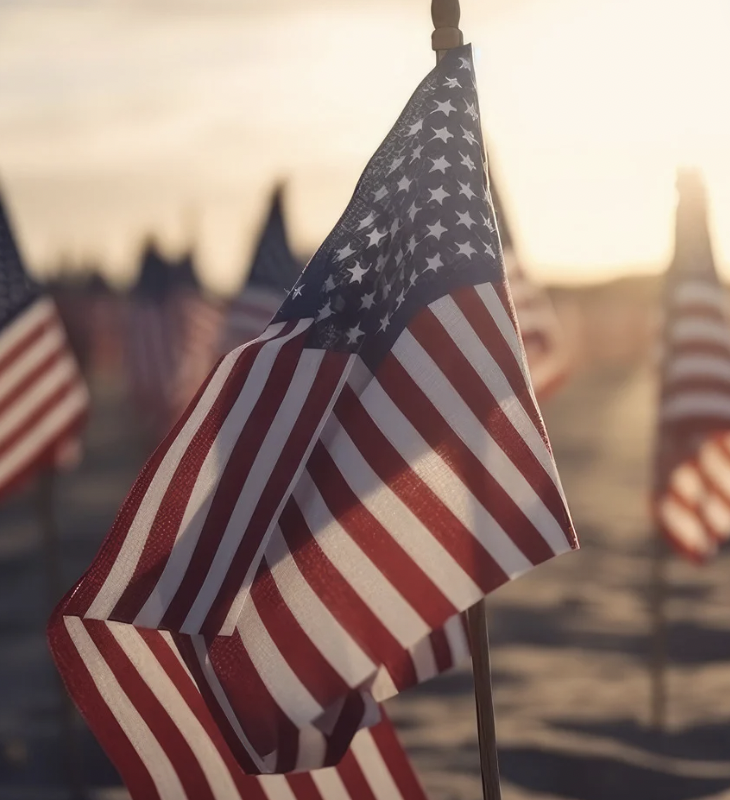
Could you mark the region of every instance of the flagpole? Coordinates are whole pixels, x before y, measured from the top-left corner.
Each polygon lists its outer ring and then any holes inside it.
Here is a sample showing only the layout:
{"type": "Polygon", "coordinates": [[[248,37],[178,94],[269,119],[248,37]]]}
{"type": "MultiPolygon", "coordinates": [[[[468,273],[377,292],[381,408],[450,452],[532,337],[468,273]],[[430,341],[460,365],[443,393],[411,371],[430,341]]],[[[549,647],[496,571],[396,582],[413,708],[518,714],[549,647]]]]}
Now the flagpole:
{"type": "MultiPolygon", "coordinates": [[[[52,467],[47,467],[38,475],[38,514],[43,544],[46,591],[52,608],[56,605],[63,595],[65,587],[61,570],[57,525],[55,515],[55,499],[56,470],[52,467]]],[[[60,729],[64,743],[65,755],[64,759],[70,796],[74,800],[83,800],[87,797],[84,784],[81,752],[76,725],[76,712],[70,697],[56,674],[56,681],[60,697],[60,710],[59,717],[60,729]]]]}
{"type": "Polygon", "coordinates": [[[652,648],[650,664],[651,697],[650,708],[650,725],[658,734],[665,731],[667,696],[666,676],[667,668],[667,624],[665,611],[667,595],[666,566],[667,562],[667,546],[661,533],[658,529],[654,531],[652,546],[650,615],[652,622],[652,648]]]}
{"type": "MultiPolygon", "coordinates": [[[[485,800],[501,800],[501,796],[490,666],[489,644],[485,602],[481,601],[467,611],[467,616],[472,657],[483,796],[485,800]]],[[[434,28],[432,35],[432,49],[437,53],[437,63],[451,49],[463,45],[463,34],[459,28],[460,12],[459,0],[432,0],[431,11],[434,28]]]]}

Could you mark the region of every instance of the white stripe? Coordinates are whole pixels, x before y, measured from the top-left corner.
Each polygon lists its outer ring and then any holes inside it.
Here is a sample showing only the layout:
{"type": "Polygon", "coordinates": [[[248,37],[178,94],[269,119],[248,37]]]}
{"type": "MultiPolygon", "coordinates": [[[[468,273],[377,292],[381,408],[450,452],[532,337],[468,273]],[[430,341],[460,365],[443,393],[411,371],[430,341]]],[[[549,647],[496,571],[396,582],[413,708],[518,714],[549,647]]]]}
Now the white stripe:
{"type": "Polygon", "coordinates": [[[418,614],[340,525],[332,515],[307,471],[305,470],[294,490],[293,496],[316,542],[333,565],[368,607],[404,648],[411,643],[414,636],[418,638],[427,635],[430,629],[418,614]]]}
{"type": "MultiPolygon", "coordinates": [[[[515,502],[556,554],[570,550],[570,545],[561,526],[517,466],[511,460],[484,427],[428,354],[406,329],[395,343],[393,353],[457,435],[474,454],[502,488],[515,502]]],[[[547,475],[556,482],[553,465],[547,475]]],[[[539,460],[544,463],[547,454],[545,450],[539,460]]],[[[516,417],[525,412],[520,405],[516,417]]]]}
{"type": "Polygon", "coordinates": [[[525,377],[527,377],[523,349],[512,322],[494,288],[491,283],[473,286],[477,294],[478,294],[512,352],[525,377]]]}
{"type": "Polygon", "coordinates": [[[703,505],[703,514],[716,536],[725,540],[730,538],[730,509],[725,501],[718,495],[713,493],[708,497],[703,505]]]}
{"type": "Polygon", "coordinates": [[[223,800],[239,795],[228,768],[207,732],[137,630],[131,625],[111,622],[107,623],[110,631],[119,645],[129,658],[141,678],[164,708],[172,722],[190,748],[207,781],[214,796],[223,800]]]}
{"type": "Polygon", "coordinates": [[[351,800],[351,796],[347,790],[341,777],[337,769],[332,767],[311,772],[311,777],[324,800],[351,800]]]}
{"type": "MultiPolygon", "coordinates": [[[[247,377],[243,388],[221,427],[201,467],[189,499],[168,560],[157,584],[135,620],[135,624],[147,627],[157,627],[185,576],[229,459],[241,433],[266,383],[273,365],[283,345],[302,330],[296,329],[290,335],[274,340],[260,350],[247,377]]],[[[231,355],[219,366],[219,371],[224,368],[231,355]]],[[[161,492],[168,490],[166,484],[161,492]]]]}
{"type": "MultiPolygon", "coordinates": [[[[482,596],[482,592],[451,555],[390,488],[385,485],[370,466],[343,428],[337,430],[332,428],[323,432],[322,441],[347,483],[363,505],[457,609],[467,608],[482,596]]],[[[412,644],[420,637],[411,636],[408,645],[412,644]]]]}
{"type": "Polygon", "coordinates": [[[300,680],[297,674],[283,657],[261,619],[255,603],[250,600],[244,606],[238,621],[237,629],[244,647],[260,678],[277,704],[298,728],[311,724],[324,710],[300,680]]]}
{"type": "Polygon", "coordinates": [[[713,285],[705,281],[687,281],[680,284],[675,288],[672,300],[674,304],[681,305],[685,305],[702,304],[714,307],[724,311],[725,307],[725,293],[723,288],[718,285],[713,285]]]}
{"type": "Polygon", "coordinates": [[[56,439],[61,432],[86,410],[88,403],[88,393],[84,384],[79,381],[72,390],[58,402],[10,449],[0,457],[0,484],[11,478],[13,474],[18,473],[32,462],[34,458],[56,439]]]}
{"type": "Polygon", "coordinates": [[[43,297],[34,302],[9,324],[2,332],[0,339],[0,361],[4,358],[27,336],[36,328],[55,316],[58,320],[54,304],[50,299],[43,297]]]}
{"type": "MultiPolygon", "coordinates": [[[[223,360],[192,413],[167,452],[153,478],[146,494],[128,531],[116,560],[105,581],[86,614],[87,618],[105,619],[109,616],[127,586],[133,575],[147,539],[148,533],[178,465],[198,429],[207,416],[237,361],[252,342],[233,351],[223,360]]],[[[298,326],[289,336],[280,339],[292,338],[307,326],[298,326]]],[[[265,331],[267,339],[279,332],[272,330],[273,326],[265,331]]]]}
{"type": "MultiPolygon", "coordinates": [[[[256,507],[296,423],[300,416],[302,405],[307,398],[324,356],[324,350],[304,350],[301,354],[286,392],[267,431],[239,494],[238,498],[205,579],[181,629],[185,633],[198,633],[228,573],[228,568],[247,530],[256,507]]],[[[273,357],[260,384],[246,384],[245,394],[258,401],[276,357],[273,357]]],[[[251,580],[261,559],[255,558],[244,581],[251,580]]],[[[229,635],[236,622],[234,618],[227,629],[229,635]]],[[[260,359],[269,348],[264,348],[259,355],[260,359]]],[[[265,548],[266,534],[262,543],[265,548]]]]}
{"type": "Polygon", "coordinates": [[[369,730],[362,730],[354,738],[351,747],[351,751],[367,778],[368,783],[377,800],[398,800],[402,796],[373,739],[372,735],[369,730]]]}
{"type": "Polygon", "coordinates": [[[727,327],[726,323],[716,320],[712,320],[694,316],[677,320],[669,329],[669,338],[673,343],[695,342],[701,343],[710,342],[725,347],[730,346],[730,332],[727,327]]]}
{"type": "MultiPolygon", "coordinates": [[[[727,497],[730,498],[730,458],[723,448],[714,440],[710,440],[702,446],[699,452],[699,463],[702,471],[710,477],[717,486],[722,488],[727,497]]],[[[726,446],[730,443],[730,437],[723,436],[726,446]]]]}
{"type": "Polygon", "coordinates": [[[178,776],[167,755],[132,702],[122,688],[79,618],[75,617],[64,617],[64,622],[69,635],[79,655],[89,671],[92,680],[98,691],[150,775],[162,799],[170,800],[187,797],[178,776]]]}
{"type": "Polygon", "coordinates": [[[61,351],[65,343],[65,338],[59,326],[55,325],[50,328],[37,340],[31,345],[22,351],[2,372],[2,383],[0,387],[0,403],[13,392],[13,390],[50,356],[61,351]]]}
{"type": "Polygon", "coordinates": [[[415,667],[417,678],[419,683],[423,682],[433,677],[439,673],[431,640],[428,636],[419,641],[409,649],[415,667]]]}
{"type": "Polygon", "coordinates": [[[667,532],[691,551],[704,555],[711,553],[716,549],[714,543],[709,539],[706,531],[699,521],[697,517],[669,495],[658,503],[658,515],[667,532]]]}
{"type": "Polygon", "coordinates": [[[508,575],[517,575],[530,569],[532,565],[490,513],[443,460],[421,437],[408,418],[392,401],[376,379],[363,392],[360,401],[377,426],[407,463],[410,469],[430,489],[495,560],[502,570],[508,575]]]}
{"type": "Polygon", "coordinates": [[[288,548],[278,524],[274,529],[266,551],[266,557],[270,573],[284,601],[304,632],[323,656],[350,687],[354,688],[369,675],[375,672],[376,666],[340,624],[303,577],[288,548]]]}
{"type": "Polygon", "coordinates": [[[691,378],[705,378],[709,377],[724,381],[730,382],[730,357],[724,357],[698,354],[687,354],[674,356],[672,360],[668,365],[666,373],[666,378],[668,382],[684,380],[691,378]]]}
{"type": "Polygon", "coordinates": [[[470,657],[470,646],[460,614],[448,619],[443,628],[449,644],[454,665],[458,665],[470,657]]]}
{"type": "MultiPolygon", "coordinates": [[[[291,788],[286,778],[282,775],[266,775],[259,778],[260,785],[269,800],[298,800],[291,788]]],[[[246,800],[246,798],[241,799],[246,800]]]]}
{"type": "Polygon", "coordinates": [[[661,410],[661,418],[671,421],[694,416],[712,416],[730,419],[730,395],[707,391],[684,391],[664,401],[661,410]]]}

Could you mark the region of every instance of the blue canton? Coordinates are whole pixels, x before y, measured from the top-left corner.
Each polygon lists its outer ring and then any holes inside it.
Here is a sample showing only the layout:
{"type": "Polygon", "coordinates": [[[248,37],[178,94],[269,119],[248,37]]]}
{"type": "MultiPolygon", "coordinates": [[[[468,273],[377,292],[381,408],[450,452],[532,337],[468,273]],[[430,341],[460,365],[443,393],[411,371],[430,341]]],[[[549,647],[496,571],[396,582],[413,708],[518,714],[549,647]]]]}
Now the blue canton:
{"type": "Polygon", "coordinates": [[[0,199],[0,329],[5,327],[41,294],[40,288],[26,273],[10,226],[10,222],[1,198],[0,199]]]}
{"type": "Polygon", "coordinates": [[[367,166],[344,215],[303,272],[274,320],[315,318],[307,346],[357,352],[368,362],[376,362],[386,353],[413,316],[425,306],[463,286],[503,280],[504,271],[499,237],[488,187],[471,46],[450,50],[415,92],[393,129],[367,166]]]}

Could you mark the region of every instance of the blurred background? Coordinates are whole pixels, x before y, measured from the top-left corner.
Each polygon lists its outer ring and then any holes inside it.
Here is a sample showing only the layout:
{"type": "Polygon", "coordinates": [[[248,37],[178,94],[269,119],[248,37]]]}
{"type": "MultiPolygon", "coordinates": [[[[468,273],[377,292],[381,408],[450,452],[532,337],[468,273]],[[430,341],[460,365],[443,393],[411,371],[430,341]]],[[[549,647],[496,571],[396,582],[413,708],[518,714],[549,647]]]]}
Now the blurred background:
{"type": "MultiPolygon", "coordinates": [[[[482,117],[493,175],[521,265],[533,281],[547,287],[571,366],[570,377],[542,405],[583,550],[556,560],[489,598],[499,745],[506,800],[569,798],[577,800],[730,798],[730,555],[700,568],[673,558],[669,570],[669,697],[667,731],[661,736],[649,728],[649,593],[652,532],[648,514],[651,459],[657,405],[656,368],[662,273],[673,255],[676,168],[692,164],[704,173],[715,256],[721,276],[730,269],[730,118],[726,108],[730,3],[723,0],[462,0],[462,30],[476,48],[482,117]]],[[[28,270],[60,294],[96,273],[121,292],[135,285],[145,259],[180,265],[188,258],[206,298],[217,308],[244,286],[276,182],[286,182],[283,206],[292,251],[305,262],[342,213],[362,169],[432,62],[428,0],[265,0],[0,0],[0,186],[28,270]]],[[[39,528],[36,487],[30,486],[0,507],[0,798],[67,798],[68,762],[60,740],[60,697],[43,635],[51,602],[39,528]]],[[[90,563],[134,478],[160,435],[129,398],[121,333],[108,333],[95,362],[79,344],[92,392],[92,413],[80,467],[60,477],[56,505],[63,581],[68,588],[90,563]]],[[[481,794],[470,676],[464,669],[395,700],[390,709],[432,800],[476,800],[481,794]]],[[[89,733],[80,730],[84,780],[92,797],[124,798],[118,778],[89,733]]]]}

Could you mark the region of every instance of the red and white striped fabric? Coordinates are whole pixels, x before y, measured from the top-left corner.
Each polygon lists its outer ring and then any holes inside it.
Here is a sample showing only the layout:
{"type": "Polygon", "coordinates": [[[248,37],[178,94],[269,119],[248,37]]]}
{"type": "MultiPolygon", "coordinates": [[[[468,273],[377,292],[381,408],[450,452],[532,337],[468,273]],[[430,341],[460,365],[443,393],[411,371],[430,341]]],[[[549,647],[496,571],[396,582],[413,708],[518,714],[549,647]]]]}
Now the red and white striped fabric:
{"type": "Polygon", "coordinates": [[[716,552],[719,543],[730,539],[730,326],[728,322],[725,291],[716,274],[707,225],[705,196],[699,175],[680,174],[675,258],[667,277],[667,301],[654,506],[659,527],[680,553],[693,560],[704,561],[716,552]]]}
{"type": "Polygon", "coordinates": [[[88,411],[88,392],[66,340],[65,331],[53,302],[47,297],[39,296],[0,331],[0,495],[4,496],[37,470],[49,466],[62,467],[74,464],[78,459],[78,439],[88,411]]]}
{"type": "Polygon", "coordinates": [[[506,270],[516,314],[519,325],[533,387],[537,397],[542,400],[554,392],[564,381],[569,373],[570,365],[567,348],[555,310],[545,290],[533,283],[524,271],[511,248],[505,247],[504,256],[506,270]]]}
{"type": "MultiPolygon", "coordinates": [[[[577,544],[552,454],[534,396],[503,270],[498,233],[480,160],[478,108],[469,47],[450,52],[420,86],[387,140],[368,165],[350,205],[262,335],[224,356],[139,476],[91,568],[60,605],[50,623],[51,650],[75,700],[130,784],[199,733],[201,713],[246,774],[302,772],[337,765],[361,730],[379,723],[381,701],[448,668],[467,649],[462,613],[500,585],[577,544]],[[108,687],[110,671],[126,674],[124,703],[93,705],[89,685],[108,687]],[[185,705],[164,690],[173,672],[186,672],[198,692],[185,705]],[[173,721],[142,741],[140,714],[163,706],[173,721]],[[435,104],[451,129],[426,126],[424,112],[435,104]],[[191,716],[186,710],[195,699],[205,710],[191,716]],[[419,158],[440,166],[421,170],[419,158]],[[92,648],[83,633],[94,630],[92,648]]],[[[217,756],[197,751],[195,761],[180,755],[158,791],[165,798],[179,797],[179,782],[212,768],[217,756]]]]}

